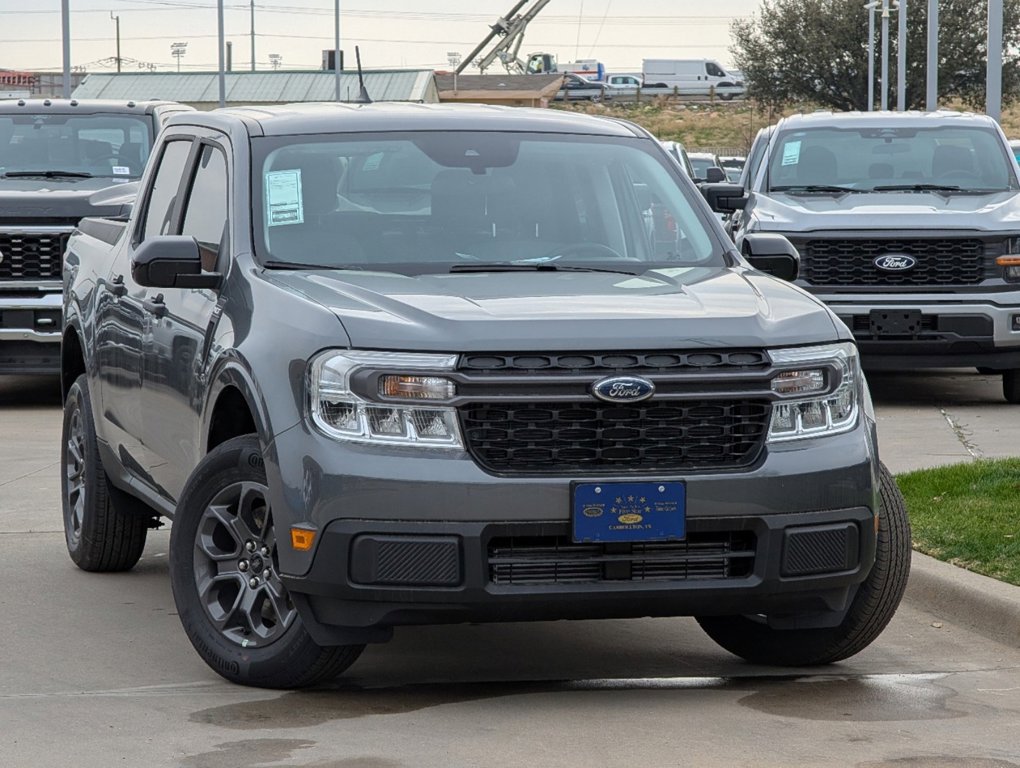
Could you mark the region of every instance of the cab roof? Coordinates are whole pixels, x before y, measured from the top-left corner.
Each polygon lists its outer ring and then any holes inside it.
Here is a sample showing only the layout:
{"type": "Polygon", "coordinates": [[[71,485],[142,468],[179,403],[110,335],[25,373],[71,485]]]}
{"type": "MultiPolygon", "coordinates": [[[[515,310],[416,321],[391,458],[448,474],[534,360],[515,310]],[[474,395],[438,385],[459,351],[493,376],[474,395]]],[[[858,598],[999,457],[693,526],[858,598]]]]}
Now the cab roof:
{"type": "Polygon", "coordinates": [[[31,99],[0,99],[0,114],[16,114],[20,113],[43,114],[47,113],[62,114],[105,114],[109,113],[124,114],[149,114],[161,107],[169,107],[182,110],[192,109],[175,102],[160,100],[130,101],[121,100],[87,99],[29,98],[31,99]]]}
{"type": "Polygon", "coordinates": [[[243,124],[251,135],[277,136],[306,134],[451,130],[536,132],[646,138],[648,134],[627,121],[593,116],[560,110],[465,104],[426,104],[383,102],[368,104],[352,104],[323,102],[260,107],[231,107],[205,112],[193,112],[172,118],[170,124],[200,125],[227,131],[239,123],[243,124]]]}
{"type": "Polygon", "coordinates": [[[941,125],[966,124],[982,126],[997,126],[996,122],[988,116],[974,113],[942,110],[934,112],[911,111],[901,112],[882,111],[864,112],[840,112],[822,111],[806,114],[796,114],[783,119],[777,126],[784,129],[805,128],[878,128],[887,127],[920,128],[931,128],[941,125]]]}

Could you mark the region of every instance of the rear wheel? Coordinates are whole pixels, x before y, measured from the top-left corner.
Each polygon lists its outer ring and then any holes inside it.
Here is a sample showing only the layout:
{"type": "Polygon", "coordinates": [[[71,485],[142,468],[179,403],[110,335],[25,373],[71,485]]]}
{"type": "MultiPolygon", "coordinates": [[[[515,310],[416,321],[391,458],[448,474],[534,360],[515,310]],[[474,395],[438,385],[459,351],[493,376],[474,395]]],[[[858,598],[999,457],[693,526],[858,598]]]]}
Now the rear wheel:
{"type": "Polygon", "coordinates": [[[72,561],[82,570],[98,572],[125,571],[131,569],[141,557],[153,515],[142,503],[113,487],[103,466],[99,452],[87,379],[83,373],[71,386],[64,404],[61,463],[61,493],[66,544],[72,561]]]}
{"type": "Polygon", "coordinates": [[[877,638],[892,618],[905,590],[911,558],[911,539],[909,521],[903,499],[893,478],[883,464],[880,470],[880,494],[879,527],[875,562],[867,578],[859,587],[841,624],[832,628],[806,629],[771,629],[763,616],[698,617],[698,622],[710,637],[728,651],[753,663],[784,666],[809,666],[833,663],[847,658],[861,651],[877,638]]]}
{"type": "Polygon", "coordinates": [[[193,471],[180,500],[171,532],[170,551],[171,584],[180,619],[196,651],[213,670],[234,683],[271,688],[302,688],[334,677],[353,663],[364,648],[358,645],[323,648],[315,643],[306,630],[286,587],[280,579],[276,529],[259,440],[253,435],[228,440],[209,453],[193,471]]]}
{"type": "Polygon", "coordinates": [[[1003,376],[1002,383],[1004,396],[1007,402],[1014,404],[1020,404],[1020,368],[1003,371],[1003,376]]]}

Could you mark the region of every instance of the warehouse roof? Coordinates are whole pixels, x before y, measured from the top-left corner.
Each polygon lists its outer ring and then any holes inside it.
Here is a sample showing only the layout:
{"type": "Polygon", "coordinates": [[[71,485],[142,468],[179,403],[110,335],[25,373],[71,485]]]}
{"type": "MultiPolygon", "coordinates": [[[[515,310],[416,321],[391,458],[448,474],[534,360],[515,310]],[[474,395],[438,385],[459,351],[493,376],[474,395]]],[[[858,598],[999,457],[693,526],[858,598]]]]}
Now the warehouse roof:
{"type": "MultiPolygon", "coordinates": [[[[192,104],[217,104],[219,99],[218,72],[167,73],[159,72],[138,73],[95,73],[88,75],[72,94],[76,98],[102,98],[123,100],[163,99],[192,104]]],[[[265,104],[324,101],[333,100],[335,93],[335,74],[330,71],[273,71],[269,72],[228,72],[225,77],[227,104],[265,104]]],[[[378,101],[437,102],[438,97],[433,70],[373,70],[364,72],[365,85],[372,99],[378,101]]],[[[358,96],[360,89],[357,72],[341,72],[341,101],[354,101],[358,96]]]]}

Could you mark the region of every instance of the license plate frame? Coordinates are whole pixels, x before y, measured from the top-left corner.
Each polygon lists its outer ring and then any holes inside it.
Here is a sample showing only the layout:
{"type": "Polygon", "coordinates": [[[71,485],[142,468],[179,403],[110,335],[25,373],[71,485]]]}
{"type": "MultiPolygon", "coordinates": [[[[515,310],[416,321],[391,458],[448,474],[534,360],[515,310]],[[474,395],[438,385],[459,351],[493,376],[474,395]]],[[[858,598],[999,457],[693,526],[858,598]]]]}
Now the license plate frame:
{"type": "Polygon", "coordinates": [[[922,310],[894,310],[874,309],[869,312],[869,329],[871,334],[875,336],[915,336],[921,331],[922,323],[922,310]]]}
{"type": "Polygon", "coordinates": [[[606,482],[571,482],[571,534],[573,543],[616,543],[662,541],[683,541],[686,537],[686,483],[682,481],[606,482]]]}

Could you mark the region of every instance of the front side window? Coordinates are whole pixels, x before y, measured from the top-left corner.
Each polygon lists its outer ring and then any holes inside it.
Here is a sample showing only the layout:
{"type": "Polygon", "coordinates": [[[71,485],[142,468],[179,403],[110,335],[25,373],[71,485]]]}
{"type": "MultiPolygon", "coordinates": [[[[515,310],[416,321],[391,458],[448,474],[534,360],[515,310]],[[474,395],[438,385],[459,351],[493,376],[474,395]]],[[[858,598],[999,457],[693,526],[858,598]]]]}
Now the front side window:
{"type": "Polygon", "coordinates": [[[724,264],[720,249],[714,244],[699,211],[677,179],[675,169],[645,140],[513,133],[429,132],[359,136],[265,138],[254,140],[257,179],[256,228],[261,230],[261,256],[272,262],[423,273],[449,271],[452,265],[505,264],[589,265],[629,271],[660,266],[724,264]]]}
{"type": "Polygon", "coordinates": [[[950,126],[931,128],[868,128],[850,129],[822,128],[788,131],[773,139],[770,158],[768,185],[770,191],[811,192],[813,187],[837,187],[846,192],[888,192],[937,187],[944,191],[983,192],[1005,191],[1019,188],[1012,166],[996,132],[986,128],[950,126]]]}
{"type": "Polygon", "coordinates": [[[205,144],[202,149],[185,210],[180,234],[194,236],[204,253],[214,255],[218,252],[228,217],[228,183],[226,159],[222,150],[205,144]]]}
{"type": "Polygon", "coordinates": [[[716,63],[712,62],[707,62],[706,66],[706,70],[709,76],[716,77],[725,77],[726,73],[716,63]]]}
{"type": "Polygon", "coordinates": [[[151,148],[152,128],[147,119],[130,115],[68,114],[22,114],[0,116],[0,175],[25,175],[68,174],[119,179],[136,179],[140,177],[151,148]]]}
{"type": "Polygon", "coordinates": [[[152,183],[146,210],[142,238],[150,237],[169,233],[173,218],[174,206],[192,144],[191,140],[180,140],[167,143],[152,183]]]}

